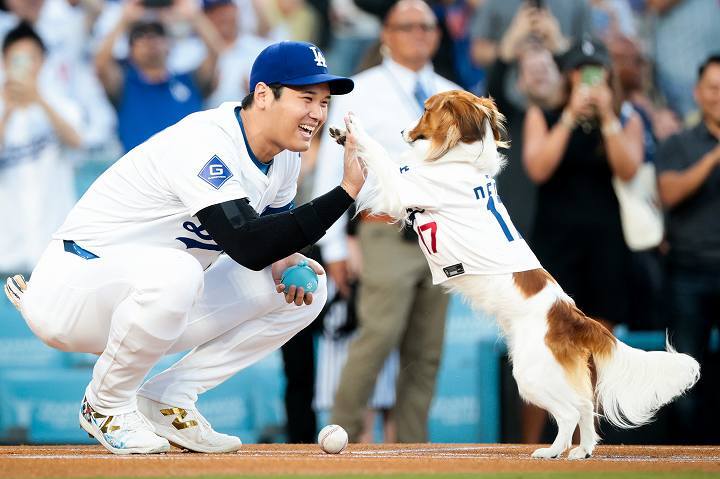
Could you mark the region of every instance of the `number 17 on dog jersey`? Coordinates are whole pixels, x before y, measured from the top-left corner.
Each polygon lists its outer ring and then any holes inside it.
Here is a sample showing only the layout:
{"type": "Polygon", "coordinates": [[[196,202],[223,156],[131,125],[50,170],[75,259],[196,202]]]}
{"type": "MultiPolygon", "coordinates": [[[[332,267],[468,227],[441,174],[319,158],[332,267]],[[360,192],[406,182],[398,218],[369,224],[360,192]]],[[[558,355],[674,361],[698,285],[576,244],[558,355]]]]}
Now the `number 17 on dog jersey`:
{"type": "Polygon", "coordinates": [[[418,241],[430,264],[434,283],[438,284],[461,274],[502,274],[533,269],[541,267],[539,262],[513,224],[497,192],[495,180],[468,163],[438,161],[414,166],[402,174],[418,188],[412,193],[428,196],[419,203],[425,206],[416,209],[410,214],[414,228],[418,233],[418,241]]]}

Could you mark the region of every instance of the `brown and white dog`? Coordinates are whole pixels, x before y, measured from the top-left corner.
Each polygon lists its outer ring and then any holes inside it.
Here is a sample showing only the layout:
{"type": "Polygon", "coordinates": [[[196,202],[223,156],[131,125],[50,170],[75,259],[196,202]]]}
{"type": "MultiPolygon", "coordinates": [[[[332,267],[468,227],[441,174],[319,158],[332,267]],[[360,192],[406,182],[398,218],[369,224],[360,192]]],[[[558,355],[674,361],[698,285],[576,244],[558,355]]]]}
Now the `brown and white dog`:
{"type": "MultiPolygon", "coordinates": [[[[574,429],[579,425],[581,443],[569,452],[568,459],[590,458],[598,439],[594,424],[596,411],[613,424],[623,428],[635,427],[649,422],[658,409],[694,385],[699,377],[699,364],[690,356],[675,352],[668,343],[667,351],[647,352],[630,347],[616,339],[608,329],[579,310],[550,274],[544,270],[512,225],[494,189],[494,177],[502,168],[503,158],[497,151],[504,131],[504,119],[492,101],[459,90],[433,95],[425,104],[425,112],[417,123],[403,133],[412,150],[401,159],[391,159],[383,148],[365,133],[357,119],[350,113],[347,125],[358,140],[358,158],[364,162],[368,172],[368,179],[357,200],[358,211],[389,215],[398,220],[412,222],[435,279],[449,290],[460,294],[474,306],[495,317],[506,340],[520,394],[527,401],[547,410],[558,424],[558,434],[550,447],[537,449],[532,457],[545,458],[558,457],[571,446],[574,429]],[[598,378],[593,385],[590,366],[592,360],[598,378]]],[[[341,145],[344,141],[345,131],[331,128],[331,134],[341,145]]]]}

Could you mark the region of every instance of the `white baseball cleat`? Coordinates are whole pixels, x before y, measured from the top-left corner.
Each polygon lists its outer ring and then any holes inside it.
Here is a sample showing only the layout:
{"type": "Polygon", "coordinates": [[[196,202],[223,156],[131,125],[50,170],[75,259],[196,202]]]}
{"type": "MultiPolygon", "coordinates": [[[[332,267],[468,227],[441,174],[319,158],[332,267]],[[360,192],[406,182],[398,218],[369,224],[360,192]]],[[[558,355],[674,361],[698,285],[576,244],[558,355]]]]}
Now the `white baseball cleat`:
{"type": "Polygon", "coordinates": [[[22,275],[17,274],[6,279],[6,283],[4,286],[5,293],[8,298],[19,312],[21,309],[21,304],[23,295],[27,288],[27,283],[22,275]]]}
{"type": "Polygon", "coordinates": [[[95,411],[84,397],[79,415],[80,426],[92,437],[98,440],[106,449],[115,454],[123,455],[130,454],[144,454],[161,453],[169,451],[171,447],[168,441],[154,433],[152,426],[142,414],[137,411],[113,416],[106,416],[95,411]]]}
{"type": "Polygon", "coordinates": [[[207,453],[223,453],[234,452],[240,449],[242,445],[241,440],[237,437],[216,432],[209,423],[196,408],[187,409],[168,405],[138,395],[137,400],[138,408],[153,426],[157,434],[167,439],[172,444],[178,447],[192,451],[207,453]]]}

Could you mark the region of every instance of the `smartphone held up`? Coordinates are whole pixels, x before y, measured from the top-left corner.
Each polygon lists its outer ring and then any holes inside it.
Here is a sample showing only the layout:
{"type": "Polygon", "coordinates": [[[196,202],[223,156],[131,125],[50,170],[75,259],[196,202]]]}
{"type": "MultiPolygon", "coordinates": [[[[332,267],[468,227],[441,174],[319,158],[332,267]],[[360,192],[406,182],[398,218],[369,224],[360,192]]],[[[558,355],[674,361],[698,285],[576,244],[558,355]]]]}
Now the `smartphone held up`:
{"type": "Polygon", "coordinates": [[[597,65],[587,65],[582,67],[581,72],[581,81],[583,85],[594,86],[600,84],[603,80],[603,73],[604,71],[602,67],[597,65]]]}

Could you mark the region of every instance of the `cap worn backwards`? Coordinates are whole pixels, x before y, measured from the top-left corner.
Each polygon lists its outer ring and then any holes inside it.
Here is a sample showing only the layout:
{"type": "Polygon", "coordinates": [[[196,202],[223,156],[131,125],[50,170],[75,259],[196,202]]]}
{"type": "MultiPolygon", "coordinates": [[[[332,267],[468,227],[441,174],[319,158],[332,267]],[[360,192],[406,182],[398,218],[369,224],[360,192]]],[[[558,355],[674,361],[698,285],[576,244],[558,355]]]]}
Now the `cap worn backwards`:
{"type": "Polygon", "coordinates": [[[292,86],[310,85],[324,83],[328,83],[331,94],[336,95],[348,94],[354,87],[353,79],[329,74],[325,58],[321,50],[317,46],[306,42],[284,41],[267,46],[258,56],[252,67],[250,77],[250,91],[254,91],[256,86],[260,82],[267,84],[278,84],[292,86]]]}

